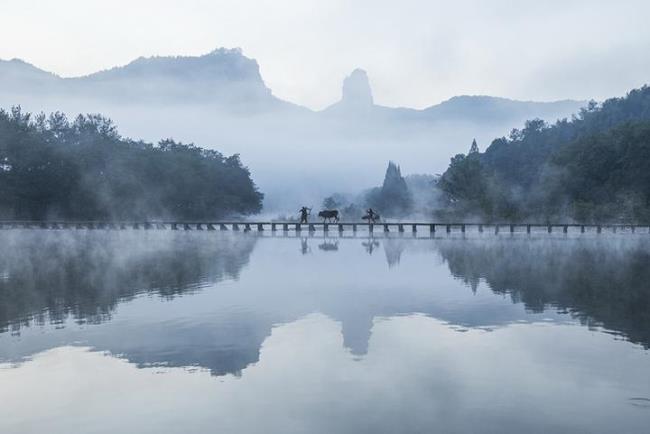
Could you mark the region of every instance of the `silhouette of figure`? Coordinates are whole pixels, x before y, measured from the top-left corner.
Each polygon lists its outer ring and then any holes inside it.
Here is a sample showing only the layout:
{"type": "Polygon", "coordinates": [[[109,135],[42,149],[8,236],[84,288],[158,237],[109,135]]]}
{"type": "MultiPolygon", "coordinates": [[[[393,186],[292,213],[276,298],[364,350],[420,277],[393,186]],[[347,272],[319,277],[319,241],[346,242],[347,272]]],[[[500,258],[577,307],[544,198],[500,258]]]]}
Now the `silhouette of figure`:
{"type": "Polygon", "coordinates": [[[300,223],[303,224],[303,223],[306,224],[308,223],[308,217],[311,211],[311,208],[308,208],[304,206],[299,210],[300,216],[300,223]]]}
{"type": "Polygon", "coordinates": [[[307,238],[301,238],[301,251],[302,255],[305,255],[312,252],[308,244],[307,238]]]}
{"type": "Polygon", "coordinates": [[[378,218],[378,214],[371,208],[370,208],[366,211],[367,215],[363,218],[367,220],[371,223],[375,223],[377,218],[378,218]]]}

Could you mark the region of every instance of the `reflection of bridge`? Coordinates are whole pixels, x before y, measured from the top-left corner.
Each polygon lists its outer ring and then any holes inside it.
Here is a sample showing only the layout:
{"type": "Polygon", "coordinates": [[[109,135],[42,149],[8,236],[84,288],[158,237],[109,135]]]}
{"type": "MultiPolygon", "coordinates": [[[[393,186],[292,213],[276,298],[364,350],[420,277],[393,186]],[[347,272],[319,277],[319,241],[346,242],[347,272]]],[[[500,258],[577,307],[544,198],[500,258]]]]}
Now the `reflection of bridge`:
{"type": "Polygon", "coordinates": [[[600,234],[604,231],[611,233],[624,232],[636,233],[638,231],[650,232],[650,225],[610,224],[522,223],[524,224],[500,223],[484,224],[480,223],[418,222],[401,222],[361,223],[347,222],[329,223],[317,222],[304,224],[293,222],[216,221],[103,221],[0,221],[0,229],[42,229],[57,230],[66,229],[89,230],[140,230],[196,230],[221,231],[294,232],[298,233],[307,232],[350,232],[355,233],[361,230],[370,233],[379,232],[388,233],[393,232],[402,233],[409,232],[415,234],[419,232],[433,234],[437,232],[458,233],[474,232],[481,233],[488,231],[498,234],[502,232],[513,233],[537,233],[541,232],[584,233],[590,232],[600,234]]]}

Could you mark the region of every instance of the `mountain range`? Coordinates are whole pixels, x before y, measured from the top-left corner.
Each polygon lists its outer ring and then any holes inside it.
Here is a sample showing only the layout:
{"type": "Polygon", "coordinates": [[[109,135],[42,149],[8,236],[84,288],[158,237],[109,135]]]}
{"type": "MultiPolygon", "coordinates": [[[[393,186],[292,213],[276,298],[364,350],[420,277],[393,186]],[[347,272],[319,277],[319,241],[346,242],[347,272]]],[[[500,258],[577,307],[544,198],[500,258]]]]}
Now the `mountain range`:
{"type": "Polygon", "coordinates": [[[239,153],[272,203],[275,197],[291,198],[290,203],[313,198],[322,191],[349,190],[378,184],[387,160],[396,160],[409,172],[437,173],[442,171],[453,154],[466,151],[473,138],[484,144],[522,125],[526,119],[539,118],[550,121],[570,116],[585,105],[584,101],[529,102],[489,96],[458,96],[423,109],[385,107],[375,104],[367,72],[356,68],[343,82],[341,100],[323,110],[315,111],[276,97],[263,80],[256,60],[246,57],[240,49],[220,48],[201,56],[141,57],[125,65],[79,77],[64,78],[18,59],[0,61],[0,108],[18,105],[29,111],[62,111],[72,116],[78,113],[99,112],[115,120],[122,134],[137,139],[154,140],[170,137],[218,149],[226,153],[239,153]]]}

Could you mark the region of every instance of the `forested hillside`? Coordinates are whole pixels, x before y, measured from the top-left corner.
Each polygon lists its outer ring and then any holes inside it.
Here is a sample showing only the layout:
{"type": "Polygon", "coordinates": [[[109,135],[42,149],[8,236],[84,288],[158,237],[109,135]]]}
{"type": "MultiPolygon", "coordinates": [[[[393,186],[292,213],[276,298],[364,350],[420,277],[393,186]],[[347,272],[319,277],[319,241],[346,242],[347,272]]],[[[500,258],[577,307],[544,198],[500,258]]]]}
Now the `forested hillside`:
{"type": "Polygon", "coordinates": [[[438,185],[447,195],[448,216],[463,217],[473,216],[485,220],[529,221],[534,220],[571,219],[578,221],[650,222],[650,90],[647,86],[630,92],[626,97],[607,100],[601,105],[591,103],[570,120],[561,120],[551,126],[540,120],[529,120],[522,130],[513,130],[508,138],[495,139],[483,154],[474,146],[467,155],[456,155],[438,185]]]}
{"type": "Polygon", "coordinates": [[[260,211],[263,194],[259,193],[248,172],[237,155],[225,157],[219,152],[164,139],[156,145],[122,138],[111,121],[99,115],[81,115],[71,122],[61,113],[33,116],[15,108],[9,112],[0,110],[0,217],[4,219],[98,219],[213,218],[235,213],[247,214],[260,211]]]}

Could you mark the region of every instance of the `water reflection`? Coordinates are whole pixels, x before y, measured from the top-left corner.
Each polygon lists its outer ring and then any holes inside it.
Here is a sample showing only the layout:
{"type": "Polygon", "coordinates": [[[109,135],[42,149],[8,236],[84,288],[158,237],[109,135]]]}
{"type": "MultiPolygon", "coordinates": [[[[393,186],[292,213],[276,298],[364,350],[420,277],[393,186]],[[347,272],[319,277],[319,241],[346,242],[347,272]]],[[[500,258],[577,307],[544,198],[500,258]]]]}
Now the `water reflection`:
{"type": "Polygon", "coordinates": [[[645,239],[588,238],[570,241],[563,239],[515,239],[498,242],[487,242],[474,239],[461,242],[445,240],[436,243],[436,248],[447,263],[451,273],[461,279],[475,291],[480,281],[485,281],[491,290],[498,294],[508,295],[513,303],[523,303],[529,311],[539,313],[551,309],[567,313],[589,326],[600,325],[648,348],[650,343],[650,249],[645,239]]]}
{"type": "Polygon", "coordinates": [[[5,233],[0,252],[0,323],[20,336],[0,333],[0,360],[19,361],[43,350],[73,343],[118,355],[141,367],[156,365],[205,368],[215,375],[236,374],[259,360],[260,349],[276,325],[290,323],[317,311],[340,323],[344,345],[356,358],[366,356],[375,322],[379,319],[420,313],[444,322],[458,331],[470,328],[492,329],[519,322],[553,321],[559,323],[576,319],[592,327],[600,325],[646,347],[650,344],[648,243],[640,239],[503,239],[497,240],[463,239],[354,238],[260,237],[254,234],[118,233],[49,234],[28,231],[19,235],[5,233]],[[310,242],[318,243],[318,251],[311,253],[310,242]],[[384,249],[384,257],[371,254],[378,249],[384,249]],[[153,300],[140,294],[156,295],[153,300]],[[176,297],[190,292],[191,297],[176,297]]]}
{"type": "Polygon", "coordinates": [[[170,300],[177,295],[193,291],[225,278],[236,279],[248,260],[257,239],[253,237],[230,237],[208,238],[189,234],[97,232],[92,233],[15,231],[0,233],[0,332],[9,330],[18,334],[21,328],[33,324],[42,325],[46,323],[63,324],[69,316],[79,323],[100,323],[109,319],[118,302],[130,300],[139,293],[150,292],[170,300]]]}
{"type": "Polygon", "coordinates": [[[202,433],[212,431],[247,433],[321,433],[466,432],[507,433],[533,432],[646,433],[649,419],[650,373],[648,366],[649,329],[648,270],[650,243],[643,238],[439,238],[292,236],[223,233],[125,232],[0,232],[0,346],[0,432],[103,432],[202,433]]]}

